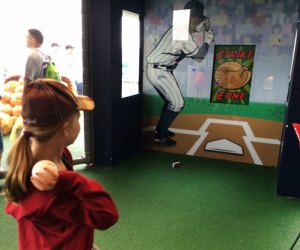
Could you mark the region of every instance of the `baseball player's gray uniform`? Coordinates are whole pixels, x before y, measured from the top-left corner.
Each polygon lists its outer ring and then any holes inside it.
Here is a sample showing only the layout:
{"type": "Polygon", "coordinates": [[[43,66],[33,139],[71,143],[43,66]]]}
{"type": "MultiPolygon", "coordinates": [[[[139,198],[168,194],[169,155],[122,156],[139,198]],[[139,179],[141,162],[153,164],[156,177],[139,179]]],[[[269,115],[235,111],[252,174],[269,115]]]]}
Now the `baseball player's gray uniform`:
{"type": "Polygon", "coordinates": [[[213,32],[211,28],[205,33],[207,33],[205,42],[199,47],[193,39],[191,34],[189,34],[188,40],[173,40],[173,30],[171,27],[163,36],[155,48],[147,57],[147,69],[146,74],[149,81],[157,91],[166,104],[163,107],[160,119],[156,129],[156,135],[155,140],[168,145],[175,145],[176,142],[167,137],[174,135],[168,129],[171,124],[178,114],[184,107],[184,100],[176,79],[174,78],[173,71],[181,60],[186,57],[192,58],[198,61],[202,61],[207,53],[209,45],[213,39],[213,32]]]}
{"type": "Polygon", "coordinates": [[[214,37],[214,33],[210,27],[209,19],[203,15],[204,5],[197,0],[190,0],[184,5],[184,9],[190,9],[189,30],[188,40],[173,40],[173,29],[172,27],[164,34],[159,42],[152,52],[147,56],[147,69],[146,74],[149,81],[157,91],[165,103],[162,109],[159,121],[156,127],[155,136],[155,141],[170,146],[176,145],[176,141],[170,138],[175,134],[168,130],[169,127],[184,106],[184,100],[177,82],[173,75],[173,71],[181,60],[186,57],[189,57],[201,62],[205,56],[214,37]],[[204,41],[202,45],[198,46],[193,39],[191,33],[193,32],[203,32],[204,36],[204,41]]]}
{"type": "Polygon", "coordinates": [[[163,95],[168,102],[167,108],[172,111],[176,112],[180,112],[184,106],[184,100],[177,82],[173,75],[173,71],[176,67],[180,60],[186,57],[198,58],[203,59],[207,51],[207,45],[203,45],[200,49],[197,45],[192,38],[191,33],[188,40],[181,40],[173,41],[173,30],[171,27],[165,34],[160,41],[154,50],[148,55],[147,60],[147,77],[151,84],[155,87],[158,92],[163,95]]]}

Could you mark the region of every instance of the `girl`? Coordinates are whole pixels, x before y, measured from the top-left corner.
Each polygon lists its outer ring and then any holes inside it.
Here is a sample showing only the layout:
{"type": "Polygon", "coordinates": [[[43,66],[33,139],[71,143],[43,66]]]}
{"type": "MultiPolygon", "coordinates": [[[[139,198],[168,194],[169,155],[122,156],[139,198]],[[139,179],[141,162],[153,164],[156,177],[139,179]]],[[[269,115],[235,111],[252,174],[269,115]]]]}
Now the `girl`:
{"type": "Polygon", "coordinates": [[[4,192],[7,199],[6,212],[15,218],[18,223],[19,239],[19,250],[59,250],[92,250],[94,229],[107,229],[116,223],[118,219],[118,211],[112,199],[105,189],[97,182],[87,178],[72,170],[73,166],[72,156],[66,147],[74,142],[80,130],[79,119],[79,110],[91,110],[95,107],[93,100],[86,96],[75,96],[68,87],[57,81],[46,79],[39,79],[27,84],[24,88],[22,101],[23,133],[13,146],[8,157],[8,169],[4,185],[4,192]],[[45,175],[41,172],[34,176],[30,176],[34,164],[42,160],[50,160],[56,164],[58,172],[52,170],[45,167],[45,175]]]}

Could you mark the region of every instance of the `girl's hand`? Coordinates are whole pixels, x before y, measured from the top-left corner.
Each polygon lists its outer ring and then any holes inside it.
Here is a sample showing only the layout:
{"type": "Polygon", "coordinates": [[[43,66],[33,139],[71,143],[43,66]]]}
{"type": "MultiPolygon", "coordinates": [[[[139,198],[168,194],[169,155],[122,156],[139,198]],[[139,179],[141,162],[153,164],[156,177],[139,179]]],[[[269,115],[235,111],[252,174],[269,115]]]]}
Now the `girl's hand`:
{"type": "Polygon", "coordinates": [[[58,172],[52,169],[45,167],[44,168],[45,172],[43,173],[41,172],[37,173],[34,177],[33,174],[30,178],[31,181],[34,187],[41,191],[48,191],[52,190],[55,186],[58,180],[59,174],[58,172]]]}

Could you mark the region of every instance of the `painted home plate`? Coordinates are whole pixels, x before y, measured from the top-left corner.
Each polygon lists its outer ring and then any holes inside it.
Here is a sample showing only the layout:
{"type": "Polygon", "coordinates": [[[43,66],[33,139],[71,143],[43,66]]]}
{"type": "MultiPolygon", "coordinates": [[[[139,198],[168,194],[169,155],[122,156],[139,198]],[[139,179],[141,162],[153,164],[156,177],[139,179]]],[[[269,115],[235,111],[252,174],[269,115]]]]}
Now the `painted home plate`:
{"type": "Polygon", "coordinates": [[[207,143],[205,147],[205,150],[210,151],[214,151],[226,153],[241,155],[243,155],[243,148],[239,145],[227,139],[222,139],[213,141],[207,143]]]}

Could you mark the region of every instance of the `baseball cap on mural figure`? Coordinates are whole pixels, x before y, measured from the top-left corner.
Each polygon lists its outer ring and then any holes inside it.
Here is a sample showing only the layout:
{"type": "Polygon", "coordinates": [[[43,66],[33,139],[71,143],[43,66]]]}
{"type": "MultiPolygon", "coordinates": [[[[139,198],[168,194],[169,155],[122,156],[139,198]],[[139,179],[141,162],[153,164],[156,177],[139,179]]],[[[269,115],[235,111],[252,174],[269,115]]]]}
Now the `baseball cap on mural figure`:
{"type": "Polygon", "coordinates": [[[191,11],[191,16],[197,16],[201,19],[203,20],[206,17],[203,15],[204,9],[204,5],[200,2],[197,0],[192,0],[188,1],[184,6],[184,9],[190,9],[191,11]]]}
{"type": "Polygon", "coordinates": [[[39,79],[29,83],[24,87],[22,101],[22,116],[24,125],[31,127],[45,127],[59,123],[64,121],[79,110],[93,110],[95,106],[94,101],[90,97],[81,95],[74,95],[73,93],[64,83],[48,79],[39,79]]]}

